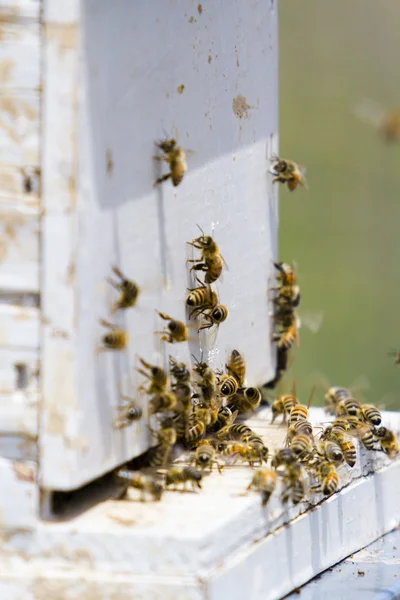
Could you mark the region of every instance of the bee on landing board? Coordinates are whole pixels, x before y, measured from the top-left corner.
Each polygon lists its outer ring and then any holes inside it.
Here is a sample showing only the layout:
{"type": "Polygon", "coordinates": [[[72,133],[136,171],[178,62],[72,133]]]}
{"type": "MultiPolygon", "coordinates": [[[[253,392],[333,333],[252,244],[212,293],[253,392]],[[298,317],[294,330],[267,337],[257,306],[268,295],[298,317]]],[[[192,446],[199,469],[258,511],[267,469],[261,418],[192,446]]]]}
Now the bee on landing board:
{"type": "Polygon", "coordinates": [[[156,142],[157,148],[161,151],[162,155],[153,157],[154,159],[168,163],[170,171],[166,174],[158,178],[154,183],[154,187],[167,180],[170,178],[174,187],[178,186],[182,181],[188,169],[186,161],[186,153],[177,143],[176,139],[170,138],[172,139],[167,139],[156,142]]]}
{"type": "Polygon", "coordinates": [[[274,175],[273,179],[273,183],[278,182],[286,184],[289,191],[294,191],[299,185],[305,187],[307,190],[307,183],[305,177],[305,173],[306,169],[294,161],[283,159],[274,155],[271,157],[272,167],[271,173],[274,175]]]}

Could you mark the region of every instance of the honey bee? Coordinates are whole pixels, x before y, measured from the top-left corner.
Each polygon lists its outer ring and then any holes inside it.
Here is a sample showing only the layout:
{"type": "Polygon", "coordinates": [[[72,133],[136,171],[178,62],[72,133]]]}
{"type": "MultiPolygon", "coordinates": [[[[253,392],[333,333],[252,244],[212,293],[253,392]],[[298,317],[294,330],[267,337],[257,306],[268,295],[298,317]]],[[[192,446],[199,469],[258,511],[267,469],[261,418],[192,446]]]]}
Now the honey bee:
{"type": "Polygon", "coordinates": [[[295,344],[299,347],[299,329],[300,321],[295,311],[292,311],[287,314],[279,312],[275,315],[275,319],[278,321],[279,329],[272,336],[272,341],[278,342],[278,348],[283,348],[288,350],[295,344]]]}
{"type": "Polygon", "coordinates": [[[125,469],[118,469],[115,473],[116,482],[119,484],[124,485],[126,489],[130,487],[140,490],[141,494],[141,500],[144,501],[146,497],[146,493],[150,494],[155,501],[160,501],[163,491],[163,485],[152,477],[146,476],[139,472],[132,471],[125,469]]]}
{"type": "Polygon", "coordinates": [[[234,349],[231,353],[228,361],[226,365],[226,369],[229,375],[233,376],[236,380],[238,384],[238,387],[243,387],[245,379],[246,369],[246,363],[244,358],[238,351],[234,349]]]}
{"type": "Polygon", "coordinates": [[[314,447],[314,443],[312,438],[308,435],[304,434],[296,434],[292,439],[290,444],[290,448],[300,461],[308,460],[312,453],[314,447]]]}
{"type": "Polygon", "coordinates": [[[185,363],[181,362],[179,363],[171,356],[169,356],[170,373],[175,379],[177,383],[186,383],[190,382],[191,378],[191,374],[185,363]]]}
{"type": "Polygon", "coordinates": [[[336,415],[340,417],[341,416],[354,416],[358,417],[360,413],[360,403],[353,398],[349,398],[344,400],[341,400],[337,406],[336,411],[336,415]]]}
{"type": "Polygon", "coordinates": [[[126,396],[121,396],[121,399],[125,402],[125,406],[121,406],[117,407],[117,416],[114,422],[114,428],[121,429],[131,424],[135,421],[140,419],[143,413],[142,408],[136,405],[135,401],[131,398],[126,396]]]}
{"type": "Polygon", "coordinates": [[[113,305],[110,312],[115,313],[119,309],[126,309],[135,306],[140,292],[139,288],[135,282],[126,278],[120,270],[113,264],[112,269],[114,273],[120,280],[116,281],[109,277],[107,280],[112,286],[120,292],[119,298],[113,305]]]}
{"type": "Polygon", "coordinates": [[[394,364],[396,365],[400,364],[400,351],[393,349],[387,354],[390,356],[394,357],[395,359],[395,360],[394,364]]]}
{"type": "Polygon", "coordinates": [[[297,421],[291,425],[288,429],[286,438],[288,445],[290,445],[294,437],[298,435],[303,435],[307,436],[313,440],[313,431],[312,424],[308,421],[297,421]]]}
{"type": "Polygon", "coordinates": [[[218,409],[217,417],[215,421],[212,425],[211,431],[216,432],[220,430],[228,425],[233,424],[235,417],[236,419],[237,411],[234,416],[234,414],[231,409],[227,406],[223,406],[218,409]]]}
{"type": "Polygon", "coordinates": [[[301,297],[300,288],[296,283],[296,275],[292,267],[286,263],[274,263],[275,268],[278,269],[278,279],[280,286],[271,288],[271,289],[277,291],[277,296],[274,300],[274,303],[278,311],[289,311],[299,306],[301,297]]]}
{"type": "Polygon", "coordinates": [[[196,277],[197,281],[201,284],[195,288],[189,288],[188,291],[190,292],[186,299],[186,306],[193,308],[189,314],[189,318],[195,318],[206,311],[211,310],[218,304],[218,297],[216,292],[212,291],[210,285],[205,285],[196,277]]]}
{"type": "Polygon", "coordinates": [[[261,394],[260,390],[254,387],[250,387],[246,388],[243,388],[229,398],[228,403],[231,406],[235,407],[239,412],[243,413],[251,411],[255,411],[261,403],[261,394]]]}
{"type": "Polygon", "coordinates": [[[205,403],[201,403],[195,407],[194,411],[190,417],[189,423],[189,427],[185,441],[193,443],[201,437],[202,437],[206,431],[207,426],[211,423],[211,417],[209,408],[205,403]]]}
{"type": "Polygon", "coordinates": [[[334,464],[327,461],[325,461],[320,464],[319,469],[319,473],[322,480],[321,486],[322,492],[326,497],[330,495],[337,491],[339,480],[334,464]]]}
{"type": "MultiPolygon", "coordinates": [[[[246,425],[232,422],[233,423],[228,423],[223,427],[216,433],[216,438],[221,441],[229,440],[233,440],[237,439],[242,440],[246,439],[246,436],[252,436],[253,432],[251,428],[246,425]]],[[[235,411],[232,416],[233,421],[237,415],[237,411],[235,411]]]]}
{"type": "Polygon", "coordinates": [[[201,258],[199,263],[197,259],[193,260],[187,260],[187,262],[196,263],[191,268],[191,270],[201,271],[205,272],[204,283],[206,284],[210,284],[216,281],[220,277],[225,262],[219,251],[218,246],[211,236],[206,236],[200,227],[198,226],[202,234],[201,236],[187,243],[197,249],[201,249],[201,258]]]}
{"type": "Polygon", "coordinates": [[[354,437],[358,438],[360,442],[367,450],[371,451],[376,449],[377,439],[372,425],[364,423],[358,420],[357,425],[354,424],[348,431],[348,435],[354,437]]]}
{"type": "Polygon", "coordinates": [[[307,406],[300,404],[296,404],[292,409],[289,416],[289,426],[291,426],[297,422],[300,421],[307,421],[308,415],[308,410],[307,406]]]}
{"type": "Polygon", "coordinates": [[[198,362],[193,368],[194,372],[200,376],[201,380],[198,385],[202,393],[203,399],[206,404],[210,405],[212,401],[214,401],[217,396],[218,391],[216,374],[212,368],[208,366],[206,362],[198,362]]]}
{"type": "Polygon", "coordinates": [[[327,441],[321,442],[316,446],[318,456],[317,460],[320,461],[321,459],[320,457],[326,461],[335,465],[338,466],[343,463],[344,459],[343,453],[339,445],[336,442],[327,441]]]}
{"type": "Polygon", "coordinates": [[[325,401],[325,409],[328,413],[333,415],[336,414],[336,410],[339,403],[343,401],[352,399],[352,395],[350,391],[346,388],[336,387],[330,387],[326,392],[324,397],[325,401]]]}
{"type": "Polygon", "coordinates": [[[297,281],[297,277],[295,272],[293,268],[290,264],[282,262],[273,262],[274,266],[278,271],[277,279],[280,283],[282,287],[290,286],[294,286],[297,281]]]}
{"type": "Polygon", "coordinates": [[[204,329],[208,329],[216,325],[218,328],[220,324],[225,321],[229,314],[228,308],[224,305],[218,303],[213,309],[208,312],[203,313],[203,318],[208,322],[200,327],[197,332],[199,332],[204,329]]]}
{"type": "Polygon", "coordinates": [[[149,415],[151,415],[172,410],[176,407],[177,402],[177,398],[175,393],[168,391],[164,391],[153,395],[149,402],[149,415]]]}
{"type": "Polygon", "coordinates": [[[300,404],[296,396],[292,394],[289,395],[282,395],[277,397],[271,406],[272,415],[272,419],[271,423],[273,423],[276,417],[282,414],[283,418],[282,422],[285,422],[287,417],[295,405],[300,404]]]}
{"type": "Polygon", "coordinates": [[[374,434],[379,440],[382,451],[386,453],[390,457],[388,458],[394,459],[398,454],[400,450],[399,444],[396,436],[394,432],[389,429],[382,426],[374,429],[374,434]]]}
{"type": "Polygon", "coordinates": [[[188,329],[186,325],[181,321],[175,320],[167,314],[156,311],[159,316],[164,320],[169,321],[167,326],[167,330],[160,331],[154,332],[157,334],[161,334],[161,340],[165,341],[169,343],[177,343],[187,341],[188,337],[188,329]]]}
{"type": "Polygon", "coordinates": [[[278,182],[286,184],[289,191],[293,191],[300,185],[307,188],[307,183],[305,177],[305,168],[291,160],[282,159],[274,155],[270,158],[273,164],[272,173],[274,176],[273,183],[278,182]]]}
{"type": "Polygon", "coordinates": [[[225,374],[218,377],[218,384],[219,390],[222,396],[228,397],[234,395],[237,391],[239,386],[236,378],[231,375],[225,374]]]}
{"type": "Polygon", "coordinates": [[[355,114],[364,121],[368,123],[377,129],[382,137],[388,142],[398,141],[400,138],[400,110],[386,110],[377,102],[370,99],[365,99],[355,108],[355,114]]]}
{"type": "Polygon", "coordinates": [[[145,389],[148,394],[155,394],[164,392],[168,390],[169,386],[169,378],[167,373],[161,368],[157,366],[152,365],[148,363],[143,359],[139,357],[139,360],[143,366],[150,372],[147,372],[141,369],[137,369],[139,373],[140,373],[150,381],[149,387],[146,389],[142,385],[140,389],[145,389]]]}
{"type": "Polygon", "coordinates": [[[282,448],[284,449],[277,450],[274,455],[271,462],[271,466],[275,469],[282,467],[291,465],[297,461],[297,457],[291,448],[282,448]]]}
{"type": "Polygon", "coordinates": [[[382,421],[382,417],[380,412],[375,406],[368,404],[362,404],[359,409],[359,417],[363,420],[370,423],[376,427],[380,426],[382,421]]]}
{"type": "Polygon", "coordinates": [[[343,453],[344,459],[345,461],[351,468],[355,466],[356,462],[356,449],[354,445],[350,440],[346,439],[343,434],[339,434],[335,437],[340,448],[343,453]]]}
{"type": "Polygon", "coordinates": [[[260,468],[255,472],[249,485],[246,490],[256,489],[254,490],[261,492],[262,498],[262,506],[266,506],[276,486],[277,477],[275,472],[273,470],[263,467],[265,468],[260,468]]]}
{"type": "Polygon", "coordinates": [[[211,472],[215,463],[217,467],[220,474],[223,468],[216,458],[216,453],[215,448],[210,444],[206,443],[198,446],[193,455],[190,461],[190,464],[195,464],[199,469],[203,470],[207,469],[211,472]]]}
{"type": "Polygon", "coordinates": [[[189,466],[190,467],[173,467],[167,472],[166,477],[165,483],[166,487],[173,485],[176,490],[178,484],[182,484],[183,489],[186,489],[186,484],[190,482],[194,491],[197,488],[201,489],[202,488],[201,484],[202,476],[201,472],[194,468],[189,466]]]}
{"type": "Polygon", "coordinates": [[[300,463],[296,462],[292,462],[285,465],[280,473],[283,477],[283,488],[281,494],[281,502],[286,505],[290,498],[293,505],[299,504],[304,498],[306,492],[304,472],[300,463]]]}
{"type": "Polygon", "coordinates": [[[129,337],[127,332],[118,326],[110,323],[100,318],[100,324],[101,324],[111,330],[110,332],[105,334],[102,338],[102,342],[103,346],[99,348],[99,351],[108,350],[121,350],[127,347],[129,341],[129,337]]]}
{"type": "Polygon", "coordinates": [[[186,161],[186,156],[184,150],[178,145],[176,140],[172,138],[157,142],[156,145],[162,152],[162,157],[156,156],[153,159],[164,161],[169,164],[170,172],[158,178],[155,182],[154,187],[171,178],[173,186],[175,187],[179,185],[188,169],[186,161]]]}
{"type": "Polygon", "coordinates": [[[147,451],[145,456],[146,464],[147,465],[152,468],[164,468],[168,462],[173,447],[176,443],[177,439],[177,434],[174,428],[169,426],[169,421],[167,421],[164,426],[161,427],[157,435],[158,444],[152,447],[147,451]]]}

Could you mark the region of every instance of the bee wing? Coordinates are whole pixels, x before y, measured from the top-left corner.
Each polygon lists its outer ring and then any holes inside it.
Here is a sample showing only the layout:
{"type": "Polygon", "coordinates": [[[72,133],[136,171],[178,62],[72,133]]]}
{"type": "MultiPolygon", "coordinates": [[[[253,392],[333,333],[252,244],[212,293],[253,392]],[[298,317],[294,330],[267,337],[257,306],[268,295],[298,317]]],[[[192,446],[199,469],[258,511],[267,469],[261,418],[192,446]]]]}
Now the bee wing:
{"type": "Polygon", "coordinates": [[[196,151],[189,149],[185,149],[184,151],[186,156],[191,157],[189,156],[193,156],[197,154],[196,151]]]}
{"type": "Polygon", "coordinates": [[[370,382],[366,375],[361,375],[357,377],[349,388],[353,394],[354,393],[364,391],[366,391],[370,389],[370,382]]]}
{"type": "Polygon", "coordinates": [[[353,110],[353,114],[363,121],[367,123],[376,127],[380,126],[385,116],[385,111],[381,105],[377,102],[371,99],[365,98],[356,106],[355,106],[353,110]]]}
{"type": "Polygon", "coordinates": [[[301,323],[305,325],[312,333],[317,333],[319,330],[322,324],[324,316],[324,311],[317,312],[310,312],[302,313],[301,318],[301,323]]]}

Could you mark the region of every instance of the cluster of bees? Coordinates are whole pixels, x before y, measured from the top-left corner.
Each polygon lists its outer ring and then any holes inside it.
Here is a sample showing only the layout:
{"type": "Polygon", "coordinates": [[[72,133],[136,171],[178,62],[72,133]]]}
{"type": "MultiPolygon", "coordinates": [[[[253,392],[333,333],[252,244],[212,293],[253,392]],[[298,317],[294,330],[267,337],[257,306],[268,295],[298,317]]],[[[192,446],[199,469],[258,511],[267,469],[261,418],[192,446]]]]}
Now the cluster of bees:
{"type": "MultiPolygon", "coordinates": [[[[137,370],[146,380],[138,389],[148,399],[146,412],[132,397],[122,396],[123,405],[117,408],[114,426],[119,429],[127,427],[148,413],[153,427],[148,427],[156,442],[145,453],[114,471],[115,481],[123,488],[123,497],[130,487],[140,491],[142,499],[160,500],[164,490],[190,484],[193,490],[201,489],[203,476],[215,467],[219,472],[239,462],[255,469],[247,489],[261,492],[262,504],[266,505],[279,481],[281,502],[296,505],[312,493],[321,492],[326,497],[338,490],[339,480],[338,469],[346,463],[351,469],[356,464],[357,452],[353,439],[357,438],[367,450],[385,452],[391,459],[398,455],[399,447],[395,434],[381,424],[381,415],[376,407],[359,403],[346,388],[330,388],[325,395],[326,409],[335,419],[316,434],[308,418],[309,407],[300,403],[294,391],[288,395],[278,395],[271,405],[272,424],[280,414],[287,427],[284,447],[271,452],[262,437],[241,421],[241,417],[257,410],[263,399],[260,388],[247,386],[245,357],[235,348],[228,356],[224,370],[214,370],[206,362],[194,360],[193,368],[170,355],[168,369],[155,365],[138,356],[140,366],[137,370]],[[187,459],[183,464],[174,462],[182,451],[187,459]]],[[[197,287],[189,288],[185,302],[188,319],[196,322],[198,331],[220,326],[229,316],[228,308],[219,302],[219,297],[213,286],[222,273],[225,262],[214,239],[200,229],[201,235],[187,243],[201,253],[197,259],[188,259],[197,287]]],[[[276,270],[276,285],[272,287],[274,332],[272,338],[277,345],[277,376],[265,387],[274,388],[287,369],[289,352],[294,344],[298,345],[300,321],[297,312],[300,301],[300,292],[295,271],[288,263],[278,262],[273,264],[276,270]]],[[[155,187],[170,178],[174,187],[180,184],[187,170],[184,152],[172,138],[156,144],[162,154],[157,159],[168,163],[170,171],[155,181],[155,187]]],[[[140,292],[139,286],[113,265],[114,278],[107,279],[120,295],[111,308],[112,313],[134,307],[140,292]]],[[[271,160],[273,181],[285,184],[291,192],[301,185],[306,185],[303,168],[296,163],[273,156],[271,160]]],[[[167,326],[157,333],[165,343],[171,344],[187,342],[189,325],[162,312],[156,311],[167,326]]],[[[110,330],[102,336],[101,350],[123,350],[128,344],[128,333],[118,326],[101,319],[101,324],[110,330]]]]}

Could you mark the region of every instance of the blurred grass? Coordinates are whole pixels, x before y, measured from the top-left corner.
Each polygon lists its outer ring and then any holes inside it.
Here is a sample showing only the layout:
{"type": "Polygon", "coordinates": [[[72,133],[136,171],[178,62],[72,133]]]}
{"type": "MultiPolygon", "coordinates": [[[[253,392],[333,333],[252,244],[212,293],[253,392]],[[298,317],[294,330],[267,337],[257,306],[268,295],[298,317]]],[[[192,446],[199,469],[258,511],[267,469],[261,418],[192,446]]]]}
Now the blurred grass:
{"type": "MultiPolygon", "coordinates": [[[[400,408],[400,370],[387,355],[391,347],[400,347],[398,307],[400,303],[400,177],[400,144],[387,144],[373,127],[354,117],[353,108],[364,98],[374,99],[387,108],[400,107],[400,84],[398,62],[400,55],[400,3],[395,0],[335,0],[303,0],[299,2],[283,0],[279,3],[280,21],[280,154],[306,166],[309,191],[301,190],[291,193],[280,187],[280,260],[297,261],[302,297],[300,313],[324,311],[324,320],[318,333],[313,334],[304,325],[301,330],[301,348],[293,351],[294,361],[283,385],[288,388],[295,377],[301,398],[307,398],[313,383],[322,375],[332,385],[350,386],[361,374],[369,379],[371,385],[365,396],[368,401],[386,404],[389,409],[400,408]]],[[[322,401],[323,393],[319,388],[317,404],[322,401]]]]}

